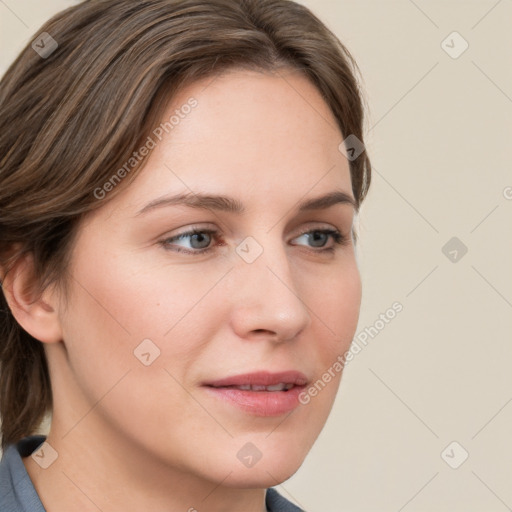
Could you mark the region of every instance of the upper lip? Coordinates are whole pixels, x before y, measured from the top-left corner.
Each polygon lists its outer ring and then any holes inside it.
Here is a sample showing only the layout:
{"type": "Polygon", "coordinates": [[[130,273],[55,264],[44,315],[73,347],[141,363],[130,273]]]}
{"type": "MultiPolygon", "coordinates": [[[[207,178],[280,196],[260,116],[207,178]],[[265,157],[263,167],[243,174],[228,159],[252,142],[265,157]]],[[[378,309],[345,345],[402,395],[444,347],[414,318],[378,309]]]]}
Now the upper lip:
{"type": "Polygon", "coordinates": [[[303,373],[293,370],[273,373],[266,371],[258,371],[229,377],[203,383],[204,386],[219,387],[251,385],[271,386],[282,383],[287,384],[293,384],[297,386],[304,386],[309,381],[303,373]]]}

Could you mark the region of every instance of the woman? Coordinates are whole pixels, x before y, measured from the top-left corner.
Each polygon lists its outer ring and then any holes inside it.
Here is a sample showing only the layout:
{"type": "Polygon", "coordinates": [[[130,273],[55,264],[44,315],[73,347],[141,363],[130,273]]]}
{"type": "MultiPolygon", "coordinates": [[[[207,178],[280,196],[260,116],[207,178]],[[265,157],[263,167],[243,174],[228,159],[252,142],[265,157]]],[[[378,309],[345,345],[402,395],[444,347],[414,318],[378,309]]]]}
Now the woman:
{"type": "Polygon", "coordinates": [[[370,162],[363,145],[363,107],[351,54],[308,9],[288,0],[154,0],[141,2],[102,0],[86,1],[64,11],[45,24],[3,77],[0,87],[0,263],[1,295],[0,373],[3,457],[0,469],[0,510],[67,511],[288,511],[299,510],[272,488],[295,474],[327,420],[340,381],[343,359],[356,329],[362,288],[356,261],[354,219],[370,183],[370,162]],[[46,414],[52,415],[48,436],[36,435],[46,414]]]}

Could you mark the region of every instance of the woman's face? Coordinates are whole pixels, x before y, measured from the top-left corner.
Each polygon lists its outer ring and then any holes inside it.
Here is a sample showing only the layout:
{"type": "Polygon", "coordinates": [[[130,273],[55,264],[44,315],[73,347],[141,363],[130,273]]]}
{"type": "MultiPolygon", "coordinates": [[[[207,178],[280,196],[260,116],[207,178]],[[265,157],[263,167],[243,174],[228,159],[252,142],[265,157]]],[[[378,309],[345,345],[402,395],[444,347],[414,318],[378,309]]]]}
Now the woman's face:
{"type": "Polygon", "coordinates": [[[355,214],[348,161],[338,148],[343,139],[331,112],[314,86],[295,71],[281,76],[245,71],[234,71],[183,88],[161,120],[173,122],[151,135],[155,146],[144,169],[128,188],[84,219],[71,258],[70,300],[59,314],[64,344],[50,347],[49,354],[56,404],[52,427],[77,442],[87,436],[96,443],[131,447],[164,465],[234,487],[266,487],[285,480],[297,470],[327,420],[339,384],[340,372],[331,370],[338,357],[348,349],[356,328],[362,289],[351,234],[355,214]],[[326,207],[300,208],[310,200],[337,192],[341,195],[326,207]],[[304,405],[297,399],[330,369],[330,375],[304,405]],[[182,193],[190,204],[165,199],[182,193]],[[55,357],[51,351],[66,349],[67,357],[55,357]],[[339,231],[346,242],[337,244],[335,233],[339,231]],[[203,199],[204,195],[231,199],[203,199]]]}

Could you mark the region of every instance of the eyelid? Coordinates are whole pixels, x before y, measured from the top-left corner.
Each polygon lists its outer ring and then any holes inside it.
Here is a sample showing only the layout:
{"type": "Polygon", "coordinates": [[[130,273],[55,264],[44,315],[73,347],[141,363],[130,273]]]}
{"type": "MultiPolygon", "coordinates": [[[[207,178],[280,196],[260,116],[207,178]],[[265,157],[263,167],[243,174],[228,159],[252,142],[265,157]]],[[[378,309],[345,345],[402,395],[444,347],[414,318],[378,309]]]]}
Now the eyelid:
{"type": "MultiPolygon", "coordinates": [[[[170,249],[171,244],[167,243],[171,240],[190,237],[196,234],[207,234],[212,235],[216,239],[220,238],[221,230],[216,227],[215,228],[203,227],[192,225],[186,230],[180,233],[164,238],[159,242],[166,250],[170,251],[198,256],[210,252],[220,245],[227,245],[224,243],[211,246],[201,249],[170,249]]],[[[334,253],[338,248],[349,244],[351,240],[351,235],[346,235],[344,231],[336,227],[323,225],[325,226],[304,226],[299,233],[294,236],[292,240],[301,236],[315,232],[322,232],[332,239],[335,244],[329,247],[317,248],[309,247],[310,252],[315,253],[334,253]]],[[[300,244],[298,244],[299,247],[307,247],[300,244]]]]}
{"type": "MultiPolygon", "coordinates": [[[[186,225],[182,228],[176,228],[179,229],[183,229],[183,231],[173,234],[163,235],[168,238],[173,238],[188,234],[193,231],[209,232],[210,231],[217,233],[222,233],[225,228],[219,228],[218,225],[205,223],[206,224],[192,224],[186,225]]],[[[341,232],[342,233],[346,232],[340,227],[325,221],[308,221],[306,226],[294,229],[293,231],[299,230],[298,233],[294,235],[294,238],[308,232],[315,230],[326,230],[333,229],[341,232]]],[[[337,223],[341,225],[341,222],[337,223]]],[[[305,223],[301,223],[302,226],[305,223]]],[[[241,240],[245,237],[244,235],[241,240]]]]}

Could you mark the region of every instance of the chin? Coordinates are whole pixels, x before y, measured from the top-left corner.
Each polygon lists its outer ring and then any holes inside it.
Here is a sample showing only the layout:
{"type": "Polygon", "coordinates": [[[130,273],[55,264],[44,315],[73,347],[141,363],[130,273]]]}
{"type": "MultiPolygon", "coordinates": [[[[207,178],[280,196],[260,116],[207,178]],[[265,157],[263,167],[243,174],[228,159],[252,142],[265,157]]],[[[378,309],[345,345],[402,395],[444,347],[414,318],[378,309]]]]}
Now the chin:
{"type": "Polygon", "coordinates": [[[275,486],[284,482],[294,475],[300,467],[303,461],[300,461],[283,464],[275,464],[270,460],[265,464],[261,461],[251,468],[236,468],[225,482],[226,486],[237,488],[266,488],[275,486]]]}
{"type": "Polygon", "coordinates": [[[236,453],[237,460],[235,465],[226,462],[232,472],[229,478],[229,485],[234,487],[257,488],[266,488],[281,484],[295,474],[301,466],[309,450],[310,443],[300,443],[296,442],[284,443],[270,442],[260,444],[260,450],[256,451],[255,447],[249,443],[236,453]]]}

